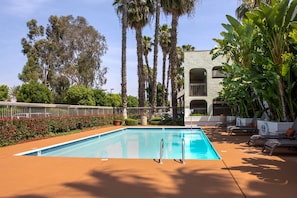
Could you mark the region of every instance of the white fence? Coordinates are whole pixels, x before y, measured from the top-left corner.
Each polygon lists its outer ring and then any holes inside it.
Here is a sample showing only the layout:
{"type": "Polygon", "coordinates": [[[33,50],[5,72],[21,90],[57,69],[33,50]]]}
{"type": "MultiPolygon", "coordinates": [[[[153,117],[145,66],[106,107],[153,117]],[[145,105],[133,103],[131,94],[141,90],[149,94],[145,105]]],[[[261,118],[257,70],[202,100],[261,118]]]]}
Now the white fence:
{"type": "Polygon", "coordinates": [[[23,118],[40,117],[61,116],[65,116],[88,115],[93,115],[110,114],[114,114],[117,109],[112,107],[87,106],[74,105],[54,104],[47,104],[31,103],[9,102],[0,102],[0,118],[23,118]]]}
{"type": "MultiPolygon", "coordinates": [[[[91,106],[76,105],[56,104],[31,103],[11,102],[0,102],[0,118],[25,118],[40,117],[63,116],[70,116],[93,115],[116,114],[122,114],[122,107],[91,106]]],[[[127,110],[128,117],[133,116],[139,116],[145,114],[149,117],[153,114],[151,107],[140,108],[138,107],[128,107],[127,110]]],[[[158,115],[162,115],[166,114],[171,115],[172,113],[171,108],[167,107],[156,107],[154,114],[158,115]]],[[[180,107],[178,113],[182,115],[182,110],[180,107]]]]}

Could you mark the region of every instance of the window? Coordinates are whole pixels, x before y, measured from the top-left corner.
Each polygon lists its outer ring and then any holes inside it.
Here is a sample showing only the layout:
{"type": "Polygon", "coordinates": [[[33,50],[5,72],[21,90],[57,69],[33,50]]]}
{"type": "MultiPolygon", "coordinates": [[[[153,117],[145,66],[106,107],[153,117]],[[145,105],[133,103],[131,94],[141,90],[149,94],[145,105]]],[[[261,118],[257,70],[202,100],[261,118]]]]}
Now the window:
{"type": "Polygon", "coordinates": [[[212,77],[215,78],[224,78],[225,76],[224,72],[223,74],[222,66],[215,66],[214,68],[213,66],[212,73],[212,77]]]}

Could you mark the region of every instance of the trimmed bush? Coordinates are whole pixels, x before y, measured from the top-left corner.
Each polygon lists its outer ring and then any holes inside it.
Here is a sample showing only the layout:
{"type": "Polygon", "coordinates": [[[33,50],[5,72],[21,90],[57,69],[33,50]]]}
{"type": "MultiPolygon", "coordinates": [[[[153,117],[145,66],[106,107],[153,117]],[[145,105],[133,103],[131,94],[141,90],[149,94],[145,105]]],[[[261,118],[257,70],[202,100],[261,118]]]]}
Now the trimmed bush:
{"type": "Polygon", "coordinates": [[[107,125],[111,125],[113,123],[114,115],[108,114],[110,115],[103,115],[81,116],[54,117],[42,118],[33,118],[11,119],[0,119],[0,147],[9,145],[33,139],[44,137],[48,137],[79,129],[101,126],[107,125]]]}
{"type": "Polygon", "coordinates": [[[155,117],[153,118],[148,122],[152,125],[160,125],[162,120],[162,118],[160,117],[155,117]]]}
{"type": "Polygon", "coordinates": [[[126,118],[128,119],[125,119],[125,124],[129,126],[133,126],[138,125],[138,120],[130,118],[126,118]]]}

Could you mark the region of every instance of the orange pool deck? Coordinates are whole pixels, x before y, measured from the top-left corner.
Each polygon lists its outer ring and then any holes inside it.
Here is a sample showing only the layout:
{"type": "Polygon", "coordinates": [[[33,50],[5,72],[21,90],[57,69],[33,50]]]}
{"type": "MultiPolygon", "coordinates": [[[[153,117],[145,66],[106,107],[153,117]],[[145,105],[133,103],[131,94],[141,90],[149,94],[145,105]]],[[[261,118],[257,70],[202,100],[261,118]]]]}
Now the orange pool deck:
{"type": "Polygon", "coordinates": [[[111,159],[106,160],[95,158],[66,158],[46,157],[14,156],[14,154],[29,150],[67,141],[119,128],[114,126],[83,131],[75,134],[33,141],[0,148],[0,198],[50,198],[85,197],[108,198],[128,197],[153,198],[190,198],[194,197],[211,198],[217,197],[221,198],[264,197],[274,198],[281,197],[292,198],[297,196],[297,151],[289,153],[281,151],[272,156],[262,153],[260,148],[246,146],[246,142],[249,136],[238,135],[229,137],[223,128],[205,127],[204,130],[223,160],[186,160],[185,165],[173,160],[165,160],[160,164],[153,160],[111,159]]]}

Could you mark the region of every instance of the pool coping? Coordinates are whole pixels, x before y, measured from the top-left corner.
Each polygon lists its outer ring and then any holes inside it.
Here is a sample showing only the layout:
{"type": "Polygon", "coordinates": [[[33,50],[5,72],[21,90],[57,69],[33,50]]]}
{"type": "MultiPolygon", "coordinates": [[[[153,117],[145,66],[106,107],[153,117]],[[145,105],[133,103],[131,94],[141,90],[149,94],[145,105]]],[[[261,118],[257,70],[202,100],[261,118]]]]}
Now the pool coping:
{"type": "Polygon", "coordinates": [[[286,155],[282,153],[276,156],[271,156],[261,153],[261,148],[250,147],[246,146],[247,136],[228,136],[224,129],[216,127],[203,127],[222,159],[218,161],[208,161],[186,160],[186,164],[181,164],[172,160],[164,160],[162,166],[152,160],[138,160],[116,159],[108,160],[67,158],[55,159],[49,157],[39,158],[27,156],[14,156],[14,154],[27,149],[45,146],[81,137],[100,132],[121,128],[112,126],[89,130],[85,130],[81,133],[35,141],[0,148],[0,173],[2,181],[0,197],[68,197],[72,196],[89,197],[117,197],[121,196],[162,197],[190,197],[199,192],[201,197],[282,197],[284,192],[287,197],[295,197],[297,180],[296,170],[297,160],[297,154],[286,155]]]}

